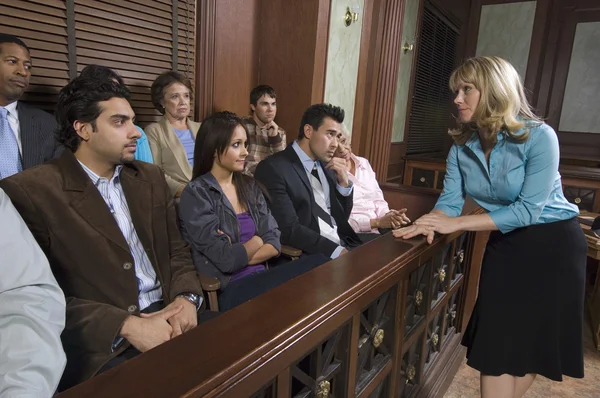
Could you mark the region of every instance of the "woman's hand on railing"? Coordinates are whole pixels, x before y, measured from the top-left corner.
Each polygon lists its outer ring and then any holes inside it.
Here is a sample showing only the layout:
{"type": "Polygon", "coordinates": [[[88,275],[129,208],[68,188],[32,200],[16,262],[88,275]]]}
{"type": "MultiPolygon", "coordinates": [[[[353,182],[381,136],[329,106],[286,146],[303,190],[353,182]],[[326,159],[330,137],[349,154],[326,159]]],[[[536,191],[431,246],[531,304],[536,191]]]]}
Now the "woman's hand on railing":
{"type": "Polygon", "coordinates": [[[441,234],[449,234],[455,232],[459,230],[459,221],[458,217],[449,217],[445,214],[439,211],[435,211],[424,215],[418,219],[413,223],[416,225],[423,226],[441,234]]]}
{"type": "Polygon", "coordinates": [[[434,238],[435,232],[432,227],[421,225],[417,225],[413,223],[413,224],[407,227],[396,229],[392,231],[394,237],[396,238],[409,239],[419,235],[423,235],[427,237],[427,241],[430,245],[432,243],[434,238]]]}

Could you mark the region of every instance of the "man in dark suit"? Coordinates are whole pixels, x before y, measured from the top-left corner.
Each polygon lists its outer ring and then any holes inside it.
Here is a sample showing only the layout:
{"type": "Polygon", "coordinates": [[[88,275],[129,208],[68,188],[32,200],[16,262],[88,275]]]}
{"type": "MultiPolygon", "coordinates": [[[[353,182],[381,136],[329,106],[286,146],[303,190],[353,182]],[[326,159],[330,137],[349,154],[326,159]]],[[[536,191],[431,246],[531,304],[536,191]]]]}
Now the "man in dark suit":
{"type": "Polygon", "coordinates": [[[54,118],[48,113],[18,101],[28,87],[31,74],[32,63],[28,47],[21,40],[14,36],[0,33],[0,179],[7,177],[20,171],[44,163],[57,155],[60,149],[54,138],[54,133],[56,126],[54,118]]]}
{"type": "Polygon", "coordinates": [[[354,232],[348,222],[353,202],[353,184],[349,181],[345,160],[333,156],[338,145],[338,140],[341,136],[344,113],[343,109],[329,104],[319,104],[308,107],[302,118],[298,139],[284,150],[275,154],[260,162],[256,169],[255,178],[265,185],[270,195],[269,205],[281,231],[281,243],[296,247],[307,253],[322,253],[334,259],[361,243],[359,236],[354,232]]]}
{"type": "Polygon", "coordinates": [[[48,258],[53,272],[66,297],[66,326],[61,338],[68,359],[61,385],[61,390],[78,383],[195,327],[198,320],[198,310],[202,308],[202,293],[188,246],[180,236],[171,194],[161,169],[154,165],[134,160],[137,139],[140,135],[133,122],[134,114],[128,101],[129,91],[115,82],[78,77],[61,90],[57,106],[58,138],[67,149],[61,156],[48,163],[1,180],[0,186],[9,196],[48,258]]]}

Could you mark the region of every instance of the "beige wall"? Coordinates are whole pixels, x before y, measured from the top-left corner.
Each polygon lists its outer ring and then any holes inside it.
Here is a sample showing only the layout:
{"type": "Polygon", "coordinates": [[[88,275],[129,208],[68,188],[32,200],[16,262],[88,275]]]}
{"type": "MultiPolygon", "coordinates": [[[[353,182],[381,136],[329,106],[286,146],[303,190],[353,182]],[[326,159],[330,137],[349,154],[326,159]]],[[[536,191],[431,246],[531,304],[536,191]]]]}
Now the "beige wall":
{"type": "Polygon", "coordinates": [[[522,2],[482,6],[476,53],[477,56],[486,55],[502,57],[511,63],[524,81],[526,72],[535,15],[536,1],[526,1],[522,2]]]}
{"type": "Polygon", "coordinates": [[[587,23],[579,23],[576,29],[563,102],[559,126],[559,131],[565,131],[595,133],[600,133],[600,22],[591,22],[587,23]]]}
{"type": "MultiPolygon", "coordinates": [[[[402,51],[400,53],[398,76],[395,101],[392,138],[392,142],[402,142],[404,138],[409,90],[412,72],[413,61],[415,54],[415,50],[406,52],[402,51]]],[[[406,42],[414,44],[416,35],[418,13],[420,0],[406,0],[403,21],[403,28],[401,46],[406,42]]]]}
{"type": "Polygon", "coordinates": [[[362,13],[364,6],[364,0],[331,0],[331,6],[329,36],[324,98],[325,102],[340,106],[345,109],[345,123],[351,135],[352,132],[352,124],[354,116],[354,110],[356,93],[360,47],[362,24],[362,13]],[[344,25],[343,17],[347,7],[358,6],[360,8],[359,19],[348,27],[344,25]]]}

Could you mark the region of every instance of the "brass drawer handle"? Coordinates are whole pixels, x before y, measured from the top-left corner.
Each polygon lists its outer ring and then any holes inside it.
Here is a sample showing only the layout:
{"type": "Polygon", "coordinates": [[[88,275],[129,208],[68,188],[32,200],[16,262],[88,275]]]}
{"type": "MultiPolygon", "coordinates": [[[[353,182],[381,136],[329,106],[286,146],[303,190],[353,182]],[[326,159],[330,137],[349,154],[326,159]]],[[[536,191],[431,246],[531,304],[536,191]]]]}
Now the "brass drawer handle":
{"type": "Polygon", "coordinates": [[[576,204],[580,204],[581,202],[581,198],[577,197],[574,199],[574,201],[576,204]]]}

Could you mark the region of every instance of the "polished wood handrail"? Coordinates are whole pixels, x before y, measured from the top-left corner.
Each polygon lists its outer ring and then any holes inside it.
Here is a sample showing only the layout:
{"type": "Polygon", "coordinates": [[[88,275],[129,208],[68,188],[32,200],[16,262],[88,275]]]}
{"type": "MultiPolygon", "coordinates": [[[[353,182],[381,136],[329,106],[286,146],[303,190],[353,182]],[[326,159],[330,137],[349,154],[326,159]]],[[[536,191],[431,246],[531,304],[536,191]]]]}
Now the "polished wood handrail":
{"type": "Polygon", "coordinates": [[[428,245],[422,237],[407,241],[396,241],[391,234],[385,235],[278,287],[201,325],[193,330],[59,395],[62,398],[74,397],[165,396],[199,397],[204,396],[240,396],[236,388],[243,384],[244,391],[257,390],[310,348],[349,319],[419,265],[419,260],[439,251],[459,233],[437,237],[432,245],[428,245]]]}

